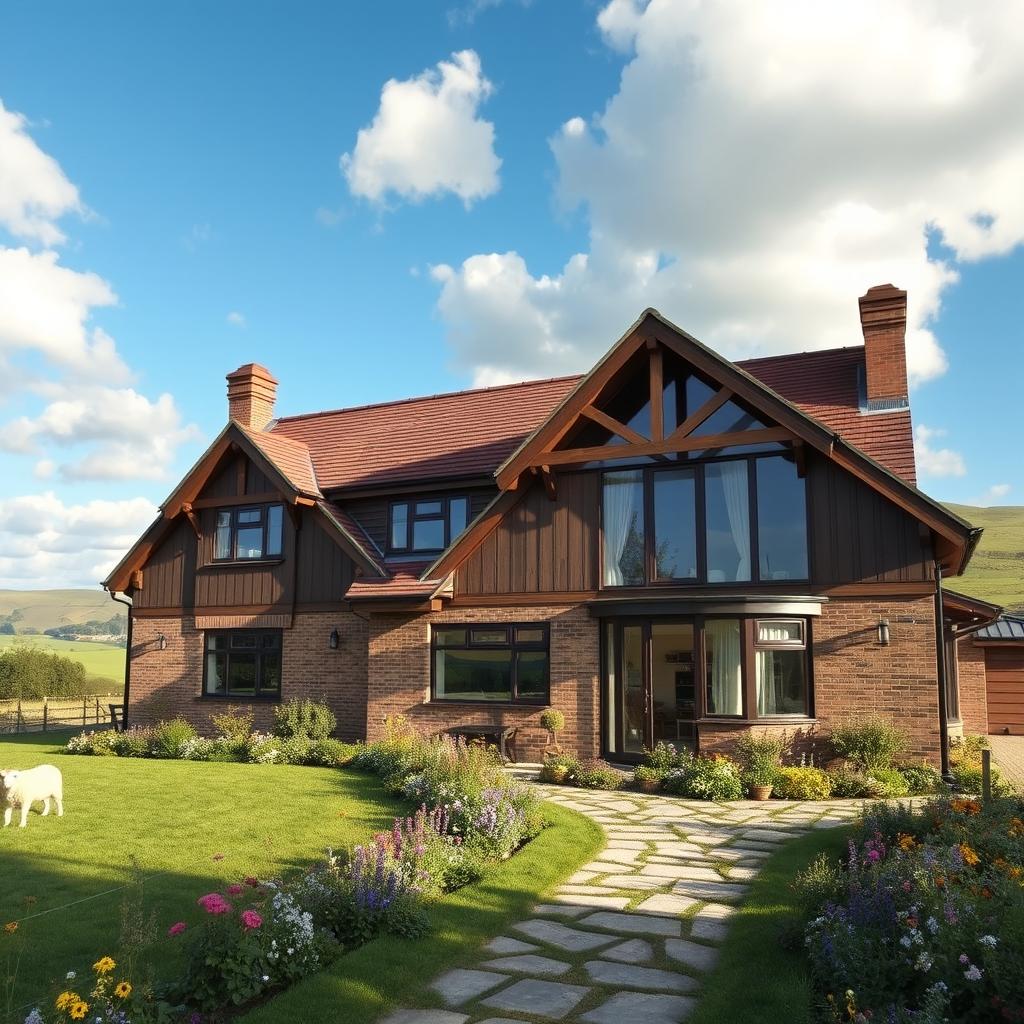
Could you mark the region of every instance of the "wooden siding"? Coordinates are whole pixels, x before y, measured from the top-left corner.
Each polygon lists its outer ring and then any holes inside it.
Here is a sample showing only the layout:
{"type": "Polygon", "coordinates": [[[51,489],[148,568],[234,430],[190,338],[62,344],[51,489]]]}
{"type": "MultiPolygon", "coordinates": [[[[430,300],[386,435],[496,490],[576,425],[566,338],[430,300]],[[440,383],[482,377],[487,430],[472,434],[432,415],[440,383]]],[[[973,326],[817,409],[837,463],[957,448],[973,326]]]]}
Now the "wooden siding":
{"type": "Polygon", "coordinates": [[[203,489],[199,497],[204,498],[231,498],[242,495],[260,495],[275,492],[277,487],[258,467],[250,462],[244,455],[238,454],[225,457],[223,466],[212,476],[203,489]]]}
{"type": "Polygon", "coordinates": [[[988,709],[988,727],[991,734],[1024,735],[1024,645],[1013,644],[1004,648],[993,645],[985,645],[986,681],[988,709]]]}
{"type": "Polygon", "coordinates": [[[300,604],[316,604],[340,602],[353,580],[355,567],[353,563],[319,524],[311,513],[304,511],[302,528],[299,533],[295,586],[296,602],[300,604]]]}
{"type": "Polygon", "coordinates": [[[194,589],[194,572],[196,552],[196,537],[188,521],[183,518],[154,551],[145,565],[143,572],[143,587],[132,595],[134,606],[138,608],[190,608],[194,589]]]}
{"type": "Polygon", "coordinates": [[[392,502],[403,501],[407,502],[433,500],[447,496],[458,496],[464,493],[470,498],[470,520],[474,518],[491,502],[498,492],[494,489],[472,490],[463,492],[453,489],[439,492],[405,493],[347,501],[343,502],[344,507],[358,522],[382,552],[387,551],[388,541],[388,525],[389,507],[392,502]]]}

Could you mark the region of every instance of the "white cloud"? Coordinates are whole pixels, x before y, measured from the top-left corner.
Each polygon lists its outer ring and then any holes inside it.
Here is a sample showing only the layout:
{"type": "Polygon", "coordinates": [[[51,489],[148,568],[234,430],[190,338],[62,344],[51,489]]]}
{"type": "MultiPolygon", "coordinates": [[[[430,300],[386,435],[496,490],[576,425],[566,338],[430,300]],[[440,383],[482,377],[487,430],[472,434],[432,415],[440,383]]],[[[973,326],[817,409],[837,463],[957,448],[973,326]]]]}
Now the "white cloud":
{"type": "MultiPolygon", "coordinates": [[[[460,7],[452,8],[447,11],[447,18],[450,27],[455,28],[465,25],[470,25],[474,23],[478,16],[489,10],[502,6],[505,0],[469,0],[460,7]]],[[[532,0],[519,0],[520,6],[525,7],[530,6],[532,0]]]]}
{"type": "Polygon", "coordinates": [[[353,152],[341,156],[341,166],[352,193],[378,203],[390,194],[414,202],[448,193],[456,194],[467,205],[499,190],[498,172],[501,162],[494,151],[494,125],[478,116],[479,105],[492,93],[492,85],[483,74],[479,57],[473,50],[464,50],[413,78],[402,81],[391,79],[383,85],[379,108],[371,124],[359,131],[353,152]]]}
{"type": "Polygon", "coordinates": [[[947,431],[937,428],[931,428],[919,423],[914,430],[914,439],[915,457],[918,469],[923,476],[936,477],[964,477],[967,471],[965,462],[961,454],[948,448],[934,448],[931,443],[937,438],[945,436],[947,431]]]}
{"type": "Polygon", "coordinates": [[[1024,126],[1018,98],[1024,93],[1024,22],[1011,5],[951,6],[939,0],[836,5],[799,0],[781,7],[730,0],[653,0],[648,4],[613,0],[597,19],[608,45],[631,53],[617,92],[597,116],[569,119],[550,141],[558,169],[558,198],[566,210],[582,207],[590,221],[590,251],[574,255],[557,274],[538,275],[514,252],[481,254],[434,272],[441,285],[439,307],[458,361],[484,382],[584,369],[649,304],[733,358],[859,343],[856,297],[874,284],[890,281],[909,290],[908,363],[915,383],[944,372],[947,360],[931,330],[945,288],[957,279],[956,263],[1006,253],[1024,239],[1024,126]],[[928,258],[928,231],[937,231],[953,255],[945,260],[928,258]]]}
{"type": "Polygon", "coordinates": [[[155,518],[157,510],[153,504],[141,498],[118,501],[96,500],[78,504],[66,504],[51,491],[40,494],[0,499],[0,587],[35,588],[97,585],[155,518]]]}
{"type": "Polygon", "coordinates": [[[240,312],[236,311],[232,311],[227,314],[226,320],[228,324],[237,327],[246,327],[246,317],[240,312]]]}
{"type": "Polygon", "coordinates": [[[57,227],[56,220],[69,212],[84,212],[76,187],[68,180],[57,162],[41,150],[27,132],[28,120],[22,115],[6,109],[0,99],[0,224],[16,237],[49,245],[57,245],[65,240],[64,233],[57,227]]]}
{"type": "Polygon", "coordinates": [[[1001,483],[992,485],[985,490],[982,494],[968,500],[967,504],[979,507],[988,507],[994,505],[1005,504],[1003,499],[1010,495],[1013,488],[1009,483],[1001,483]]]}

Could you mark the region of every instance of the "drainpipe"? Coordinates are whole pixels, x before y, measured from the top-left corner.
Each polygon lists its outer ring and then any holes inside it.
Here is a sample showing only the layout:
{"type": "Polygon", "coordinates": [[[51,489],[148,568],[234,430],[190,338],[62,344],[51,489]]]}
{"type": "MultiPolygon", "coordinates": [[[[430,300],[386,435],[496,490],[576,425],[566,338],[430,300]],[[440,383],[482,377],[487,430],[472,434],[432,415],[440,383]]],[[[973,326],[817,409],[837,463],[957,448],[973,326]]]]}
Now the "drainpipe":
{"type": "Polygon", "coordinates": [[[946,689],[947,667],[946,662],[943,597],[942,590],[942,568],[940,563],[935,561],[935,611],[936,651],[938,690],[938,706],[940,734],[940,769],[942,777],[947,781],[951,781],[949,761],[949,739],[947,718],[946,689]]]}
{"type": "Polygon", "coordinates": [[[133,606],[132,600],[123,595],[119,596],[116,592],[110,591],[111,600],[126,606],[128,610],[127,619],[126,654],[124,677],[123,699],[124,709],[122,721],[123,728],[127,728],[128,722],[130,687],[130,675],[133,629],[133,618],[132,614],[133,606]]]}

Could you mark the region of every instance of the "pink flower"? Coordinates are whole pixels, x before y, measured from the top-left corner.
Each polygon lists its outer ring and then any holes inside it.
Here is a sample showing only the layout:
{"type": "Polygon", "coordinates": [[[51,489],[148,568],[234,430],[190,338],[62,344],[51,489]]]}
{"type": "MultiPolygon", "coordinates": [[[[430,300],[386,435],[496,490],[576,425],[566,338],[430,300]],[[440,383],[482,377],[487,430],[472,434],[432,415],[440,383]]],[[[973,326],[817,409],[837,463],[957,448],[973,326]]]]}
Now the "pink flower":
{"type": "Polygon", "coordinates": [[[180,921],[171,926],[168,930],[168,935],[172,937],[179,935],[187,929],[187,923],[180,921]]]}
{"type": "Polygon", "coordinates": [[[241,894],[244,890],[242,885],[236,883],[228,886],[227,891],[228,895],[233,896],[237,896],[241,894]]]}
{"type": "Polygon", "coordinates": [[[240,916],[244,929],[248,931],[258,929],[263,923],[260,915],[255,910],[249,909],[242,912],[240,916]]]}
{"type": "Polygon", "coordinates": [[[231,906],[220,893],[211,893],[200,897],[196,903],[210,914],[216,915],[229,913],[231,910],[231,906]]]}
{"type": "Polygon", "coordinates": [[[879,851],[873,849],[868,851],[867,855],[868,859],[872,862],[876,862],[880,860],[881,856],[879,851]]]}
{"type": "Polygon", "coordinates": [[[251,876],[247,876],[244,880],[244,884],[252,888],[256,888],[260,885],[259,880],[255,877],[251,876]]]}

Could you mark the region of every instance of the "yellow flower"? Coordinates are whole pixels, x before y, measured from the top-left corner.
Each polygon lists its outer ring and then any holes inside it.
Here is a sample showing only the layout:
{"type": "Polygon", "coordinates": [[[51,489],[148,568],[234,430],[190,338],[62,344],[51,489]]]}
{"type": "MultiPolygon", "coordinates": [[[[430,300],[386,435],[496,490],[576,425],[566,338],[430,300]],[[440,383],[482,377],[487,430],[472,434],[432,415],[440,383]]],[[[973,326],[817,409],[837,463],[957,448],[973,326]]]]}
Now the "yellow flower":
{"type": "Polygon", "coordinates": [[[967,844],[960,844],[959,849],[965,863],[970,866],[977,866],[980,862],[980,858],[976,852],[967,844]]]}
{"type": "Polygon", "coordinates": [[[120,999],[125,999],[132,993],[132,987],[130,983],[126,981],[122,981],[114,988],[114,995],[120,999]]]}
{"type": "Polygon", "coordinates": [[[69,1016],[75,1020],[83,1020],[89,1009],[88,1004],[80,1000],[72,1005],[69,1011],[69,1016]]]}
{"type": "Polygon", "coordinates": [[[918,845],[916,839],[911,835],[901,833],[898,837],[898,845],[901,850],[905,852],[913,851],[918,845]]]}
{"type": "Polygon", "coordinates": [[[70,1006],[79,1002],[80,998],[76,993],[69,991],[64,991],[56,998],[55,1005],[58,1010],[65,1010],[70,1006]]]}
{"type": "Polygon", "coordinates": [[[115,960],[108,956],[103,957],[93,965],[93,969],[100,975],[106,975],[113,971],[116,966],[115,960]]]}
{"type": "Polygon", "coordinates": [[[4,929],[5,933],[9,934],[13,934],[17,931],[19,926],[18,922],[13,921],[5,924],[4,929]]]}

